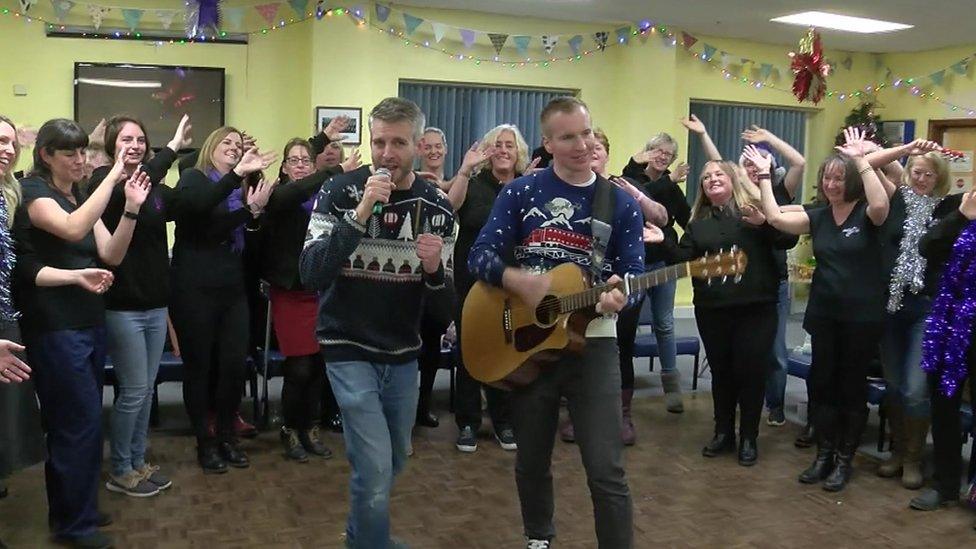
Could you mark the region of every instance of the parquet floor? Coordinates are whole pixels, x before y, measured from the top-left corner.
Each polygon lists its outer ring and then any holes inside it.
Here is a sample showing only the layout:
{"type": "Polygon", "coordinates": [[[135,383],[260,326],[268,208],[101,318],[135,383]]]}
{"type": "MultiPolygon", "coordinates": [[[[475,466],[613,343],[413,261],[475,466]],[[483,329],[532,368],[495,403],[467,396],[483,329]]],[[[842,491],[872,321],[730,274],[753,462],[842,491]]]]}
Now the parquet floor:
{"type": "MultiPolygon", "coordinates": [[[[738,466],[733,457],[704,459],[699,449],[710,436],[711,403],[707,392],[687,398],[684,415],[666,414],[661,397],[640,398],[635,402],[639,444],[627,450],[627,470],[634,499],[636,547],[757,547],[976,547],[975,513],[956,507],[933,513],[913,512],[906,507],[911,493],[873,474],[876,464],[869,458],[858,457],[856,479],[842,495],[830,495],[818,488],[799,485],[794,478],[812,457],[812,450],[796,450],[791,443],[797,427],[761,428],[759,465],[749,469],[738,466]]],[[[245,445],[252,459],[251,469],[204,477],[195,464],[192,440],[180,431],[154,431],[151,439],[153,459],[171,473],[175,487],[155,498],[137,500],[102,491],[100,504],[116,521],[107,531],[125,548],[232,547],[292,548],[299,547],[340,547],[347,505],[347,467],[340,436],[329,434],[329,443],[338,455],[333,460],[294,464],[282,460],[276,432],[267,432],[245,445]]],[[[416,548],[511,548],[523,546],[513,475],[513,456],[486,437],[475,455],[455,451],[453,419],[443,412],[439,429],[419,429],[414,439],[415,456],[395,487],[392,505],[394,532],[416,548]]],[[[595,548],[591,507],[576,447],[558,442],[554,456],[557,499],[557,548],[595,548]]],[[[0,502],[0,537],[11,547],[50,547],[46,531],[46,508],[41,467],[16,473],[8,482],[12,496],[0,502]]],[[[180,416],[176,408],[163,413],[180,416]]]]}

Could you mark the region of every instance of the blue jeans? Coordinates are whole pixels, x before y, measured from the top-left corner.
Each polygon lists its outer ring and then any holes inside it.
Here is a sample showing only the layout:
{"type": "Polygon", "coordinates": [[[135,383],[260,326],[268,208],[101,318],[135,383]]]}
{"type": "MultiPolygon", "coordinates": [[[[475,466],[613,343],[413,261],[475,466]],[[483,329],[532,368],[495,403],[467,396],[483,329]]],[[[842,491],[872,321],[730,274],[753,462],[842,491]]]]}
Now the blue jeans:
{"type": "MultiPolygon", "coordinates": [[[[677,355],[674,333],[674,305],[677,281],[673,280],[666,283],[655,286],[647,290],[646,296],[651,300],[652,314],[652,327],[658,347],[658,358],[660,362],[662,373],[676,371],[677,355]]],[[[646,267],[648,271],[664,267],[664,261],[646,267]]]]}
{"type": "Polygon", "coordinates": [[[394,478],[405,467],[412,428],[415,420],[418,397],[418,363],[414,360],[403,364],[380,364],[361,361],[333,362],[327,364],[327,373],[343,418],[343,432],[347,456],[352,469],[350,483],[350,512],[347,524],[347,546],[357,549],[384,549],[390,546],[390,528],[389,501],[394,478]]]}
{"type": "Polygon", "coordinates": [[[766,379],[766,405],[770,410],[783,408],[785,400],[785,391],[787,382],[788,364],[788,352],[786,344],[786,327],[791,308],[790,288],[788,279],[784,279],[779,282],[777,312],[778,318],[777,329],[774,343],[772,364],[766,379]]]}
{"type": "Polygon", "coordinates": [[[108,351],[118,383],[118,392],[111,416],[110,440],[112,473],[120,476],[145,465],[145,454],[150,414],[156,379],[167,333],[167,308],[158,308],[144,311],[106,311],[106,326],[108,334],[108,351]]]}
{"type": "Polygon", "coordinates": [[[886,314],[881,350],[883,370],[889,394],[900,403],[908,416],[918,418],[928,418],[930,413],[930,406],[928,380],[926,373],[920,368],[920,362],[925,324],[932,301],[927,297],[905,293],[902,308],[893,314],[886,314]]]}

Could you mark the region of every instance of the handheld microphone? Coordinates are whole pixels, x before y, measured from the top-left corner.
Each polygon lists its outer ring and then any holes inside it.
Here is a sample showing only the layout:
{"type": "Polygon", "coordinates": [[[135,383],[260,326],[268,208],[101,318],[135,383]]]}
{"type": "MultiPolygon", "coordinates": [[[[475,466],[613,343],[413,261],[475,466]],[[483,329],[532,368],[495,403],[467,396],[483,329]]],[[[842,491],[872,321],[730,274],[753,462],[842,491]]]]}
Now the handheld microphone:
{"type": "MultiPolygon", "coordinates": [[[[376,169],[374,175],[378,176],[382,175],[392,180],[392,176],[391,172],[387,169],[382,167],[376,169]]],[[[379,202],[375,202],[372,211],[373,214],[378,215],[382,214],[383,203],[379,202]]]]}

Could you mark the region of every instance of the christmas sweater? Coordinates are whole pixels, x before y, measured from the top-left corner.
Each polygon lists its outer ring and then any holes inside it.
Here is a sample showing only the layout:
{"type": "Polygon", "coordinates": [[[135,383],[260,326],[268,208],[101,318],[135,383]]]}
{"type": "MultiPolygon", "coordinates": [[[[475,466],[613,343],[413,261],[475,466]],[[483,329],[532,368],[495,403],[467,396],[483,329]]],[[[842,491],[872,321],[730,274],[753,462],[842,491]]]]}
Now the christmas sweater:
{"type": "Polygon", "coordinates": [[[432,183],[416,177],[410,189],[394,191],[380,213],[371,215],[365,225],[359,224],[354,211],[362,199],[365,183],[372,173],[368,165],[335,177],[322,186],[314,204],[299,265],[301,280],[306,288],[320,292],[319,313],[316,334],[327,362],[344,361],[365,361],[384,364],[401,364],[417,359],[421,345],[420,320],[424,306],[434,315],[449,320],[453,309],[453,267],[452,260],[454,224],[453,210],[446,197],[432,183]],[[441,268],[434,274],[424,272],[416,252],[416,236],[423,233],[436,234],[444,239],[441,268]]]}

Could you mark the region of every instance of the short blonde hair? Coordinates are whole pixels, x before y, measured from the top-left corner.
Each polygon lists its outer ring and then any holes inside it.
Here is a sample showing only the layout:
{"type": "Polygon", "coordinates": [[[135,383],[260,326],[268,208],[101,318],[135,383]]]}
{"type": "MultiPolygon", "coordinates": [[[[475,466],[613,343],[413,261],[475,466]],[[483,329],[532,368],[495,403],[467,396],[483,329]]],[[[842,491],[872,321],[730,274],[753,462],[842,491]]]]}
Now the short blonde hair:
{"type": "MultiPolygon", "coordinates": [[[[527,144],[516,125],[508,124],[501,124],[490,130],[484,135],[479,144],[479,150],[484,150],[494,145],[494,144],[503,132],[508,131],[513,134],[516,142],[517,156],[515,166],[515,171],[517,176],[524,172],[529,163],[529,150],[527,144]]],[[[490,167],[490,158],[487,158],[475,167],[475,174],[488,167],[490,167]]]]}
{"type": "Polygon", "coordinates": [[[216,169],[213,163],[212,156],[216,148],[223,139],[228,135],[232,133],[237,133],[243,140],[243,133],[239,130],[230,126],[223,126],[213,131],[207,138],[201,147],[195,168],[207,174],[212,170],[216,169]]]}
{"type": "Polygon", "coordinates": [[[910,186],[911,182],[910,171],[915,162],[922,160],[928,161],[933,167],[936,173],[937,179],[936,183],[933,189],[933,196],[942,197],[949,193],[950,185],[950,177],[948,164],[941,154],[937,152],[931,151],[919,156],[910,156],[903,171],[901,184],[905,186],[910,186]]]}
{"type": "Polygon", "coordinates": [[[760,206],[760,198],[753,185],[744,184],[748,179],[744,170],[734,163],[727,161],[709,161],[704,164],[699,177],[698,189],[691,213],[692,221],[706,217],[708,208],[712,205],[702,187],[708,166],[712,164],[717,164],[723,172],[729,176],[732,186],[732,203],[735,213],[740,212],[745,205],[760,206]]]}

